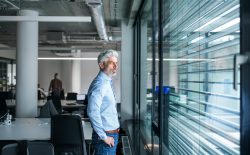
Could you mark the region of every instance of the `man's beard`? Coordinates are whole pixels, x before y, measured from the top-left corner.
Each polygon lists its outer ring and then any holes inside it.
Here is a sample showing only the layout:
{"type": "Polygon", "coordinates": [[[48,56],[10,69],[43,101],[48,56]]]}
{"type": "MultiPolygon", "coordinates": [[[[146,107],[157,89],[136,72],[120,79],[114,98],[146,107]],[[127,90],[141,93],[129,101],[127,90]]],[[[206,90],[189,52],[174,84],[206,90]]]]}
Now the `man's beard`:
{"type": "Polygon", "coordinates": [[[111,69],[111,71],[104,70],[106,69],[101,69],[101,71],[102,71],[107,75],[110,77],[116,76],[117,74],[116,70],[114,73],[111,69]]]}
{"type": "Polygon", "coordinates": [[[116,76],[118,74],[115,72],[111,71],[108,73],[110,77],[116,76]]]}

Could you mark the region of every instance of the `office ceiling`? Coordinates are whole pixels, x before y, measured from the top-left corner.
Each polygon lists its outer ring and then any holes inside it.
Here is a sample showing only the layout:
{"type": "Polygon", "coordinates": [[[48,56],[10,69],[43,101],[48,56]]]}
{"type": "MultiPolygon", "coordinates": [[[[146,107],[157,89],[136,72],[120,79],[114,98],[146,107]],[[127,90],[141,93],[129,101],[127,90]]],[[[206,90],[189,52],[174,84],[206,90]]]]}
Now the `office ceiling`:
{"type": "MultiPolygon", "coordinates": [[[[135,16],[133,14],[131,17],[130,11],[135,4],[134,0],[63,0],[0,0],[0,20],[2,16],[17,16],[19,11],[25,9],[34,10],[39,12],[39,16],[87,16],[91,17],[91,22],[39,22],[39,53],[42,48],[52,52],[65,49],[67,50],[73,47],[77,50],[77,48],[91,51],[102,50],[106,48],[114,48],[120,51],[121,29],[121,19],[128,19],[135,16]],[[105,28],[108,36],[108,40],[104,40],[99,37],[97,29],[94,23],[93,16],[90,10],[90,8],[86,3],[86,1],[98,2],[98,1],[102,2],[103,12],[103,16],[105,24],[105,28]]],[[[0,21],[0,48],[16,48],[16,36],[17,22],[6,22],[0,21]]],[[[140,4],[140,0],[136,2],[140,4]]]]}

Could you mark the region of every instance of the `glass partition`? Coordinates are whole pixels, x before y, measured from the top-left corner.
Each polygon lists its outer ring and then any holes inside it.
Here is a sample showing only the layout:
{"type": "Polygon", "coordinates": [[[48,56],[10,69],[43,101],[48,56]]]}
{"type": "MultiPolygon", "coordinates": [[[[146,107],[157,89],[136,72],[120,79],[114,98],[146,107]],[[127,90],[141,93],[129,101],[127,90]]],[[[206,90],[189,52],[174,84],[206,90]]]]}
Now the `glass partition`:
{"type": "MultiPolygon", "coordinates": [[[[206,0],[202,1],[198,0],[168,0],[163,2],[163,43],[164,45],[163,50],[164,54],[163,63],[163,85],[171,88],[168,94],[164,94],[166,99],[163,104],[169,105],[169,109],[163,110],[166,114],[164,119],[168,119],[168,127],[164,128],[164,133],[168,133],[168,138],[164,138],[163,145],[166,146],[171,154],[240,154],[240,91],[233,90],[233,59],[234,55],[239,53],[240,33],[239,24],[240,20],[239,15],[239,0],[222,1],[218,0],[206,0]]],[[[238,88],[240,87],[238,82],[238,88]]]]}

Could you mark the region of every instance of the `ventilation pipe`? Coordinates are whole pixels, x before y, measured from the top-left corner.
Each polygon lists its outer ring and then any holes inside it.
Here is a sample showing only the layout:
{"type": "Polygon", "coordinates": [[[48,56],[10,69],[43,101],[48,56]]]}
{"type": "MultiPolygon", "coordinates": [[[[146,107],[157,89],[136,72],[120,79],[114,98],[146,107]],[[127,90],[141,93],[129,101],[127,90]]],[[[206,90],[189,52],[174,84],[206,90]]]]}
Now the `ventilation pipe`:
{"type": "Polygon", "coordinates": [[[87,0],[85,1],[86,3],[89,7],[91,11],[92,16],[94,20],[96,28],[98,32],[99,36],[102,40],[108,41],[107,32],[106,32],[104,20],[103,15],[103,8],[102,6],[103,4],[101,0],[87,0]]]}

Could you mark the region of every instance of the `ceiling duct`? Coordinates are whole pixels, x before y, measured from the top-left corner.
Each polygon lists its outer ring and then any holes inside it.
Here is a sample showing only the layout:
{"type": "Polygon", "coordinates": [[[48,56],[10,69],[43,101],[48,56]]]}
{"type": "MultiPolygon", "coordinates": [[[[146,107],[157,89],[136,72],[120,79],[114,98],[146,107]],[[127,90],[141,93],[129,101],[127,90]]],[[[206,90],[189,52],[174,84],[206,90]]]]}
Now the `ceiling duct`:
{"type": "Polygon", "coordinates": [[[96,28],[98,32],[99,36],[102,40],[108,41],[107,33],[106,30],[104,20],[103,13],[103,9],[102,11],[103,7],[102,6],[103,4],[101,0],[87,0],[85,1],[86,3],[89,7],[91,11],[92,16],[94,20],[96,28]]]}
{"type": "Polygon", "coordinates": [[[10,10],[19,10],[20,9],[18,5],[19,5],[19,1],[9,0],[0,0],[0,9],[3,10],[1,9],[5,10],[9,9],[10,10]]]}
{"type": "Polygon", "coordinates": [[[73,57],[75,54],[70,51],[72,50],[67,50],[63,51],[52,51],[52,54],[53,52],[56,56],[65,57],[73,57]]]}
{"type": "Polygon", "coordinates": [[[49,43],[53,43],[51,44],[56,43],[66,43],[66,36],[65,38],[64,32],[47,32],[47,42],[49,43]]]}

